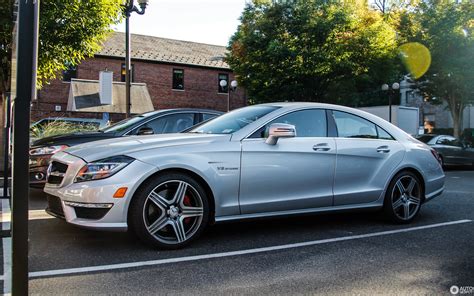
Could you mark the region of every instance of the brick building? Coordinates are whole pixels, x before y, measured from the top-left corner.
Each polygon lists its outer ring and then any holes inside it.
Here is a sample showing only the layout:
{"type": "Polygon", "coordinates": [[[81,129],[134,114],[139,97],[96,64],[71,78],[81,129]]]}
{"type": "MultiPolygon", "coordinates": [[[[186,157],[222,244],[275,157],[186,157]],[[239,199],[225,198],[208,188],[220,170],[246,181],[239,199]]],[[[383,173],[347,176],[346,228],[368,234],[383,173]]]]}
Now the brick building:
{"type": "MultiPolygon", "coordinates": [[[[132,35],[131,55],[132,59],[132,82],[136,83],[145,84],[151,99],[154,109],[176,108],[183,107],[208,108],[223,111],[227,111],[228,89],[219,86],[219,80],[227,80],[229,85],[235,77],[228,65],[224,61],[226,47],[140,35],[132,35]]],[[[101,50],[92,58],[87,59],[76,67],[64,72],[62,79],[55,80],[38,92],[37,98],[32,105],[31,121],[50,116],[91,117],[102,118],[102,112],[84,112],[68,110],[68,99],[70,95],[71,79],[90,80],[98,80],[100,71],[108,70],[113,72],[114,81],[125,82],[124,68],[125,46],[125,33],[114,32],[105,42],[101,50]]],[[[245,91],[238,86],[236,91],[230,93],[230,110],[246,105],[245,91]]],[[[124,114],[117,113],[109,115],[113,121],[123,118],[124,114]]]]}

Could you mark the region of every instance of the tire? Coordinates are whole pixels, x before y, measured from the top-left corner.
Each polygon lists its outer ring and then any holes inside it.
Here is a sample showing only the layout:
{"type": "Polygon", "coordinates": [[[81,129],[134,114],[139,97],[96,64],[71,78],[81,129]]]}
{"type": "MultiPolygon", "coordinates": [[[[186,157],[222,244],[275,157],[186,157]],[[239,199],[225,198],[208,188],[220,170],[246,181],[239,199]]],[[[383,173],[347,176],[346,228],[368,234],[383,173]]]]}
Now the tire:
{"type": "Polygon", "coordinates": [[[208,223],[210,214],[208,198],[204,189],[199,183],[188,175],[176,173],[172,173],[154,177],[141,187],[134,196],[130,206],[128,217],[128,222],[130,230],[136,234],[140,240],[151,246],[166,249],[176,249],[184,247],[200,236],[208,223]]]}
{"type": "Polygon", "coordinates": [[[395,176],[390,183],[385,194],[384,207],[384,212],[387,218],[396,223],[404,224],[405,223],[409,223],[416,218],[420,211],[423,194],[422,184],[419,178],[411,172],[407,171],[402,171],[395,176]]]}

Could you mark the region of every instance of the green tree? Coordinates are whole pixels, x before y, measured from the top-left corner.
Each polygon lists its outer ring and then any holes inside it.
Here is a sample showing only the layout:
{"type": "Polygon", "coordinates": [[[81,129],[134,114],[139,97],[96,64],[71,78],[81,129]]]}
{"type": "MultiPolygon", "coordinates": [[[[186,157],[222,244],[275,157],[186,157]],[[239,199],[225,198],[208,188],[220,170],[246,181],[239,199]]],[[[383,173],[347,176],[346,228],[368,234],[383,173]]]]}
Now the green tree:
{"type": "Polygon", "coordinates": [[[5,91],[9,89],[10,81],[11,58],[12,48],[13,10],[14,0],[0,0],[0,95],[3,95],[5,91]]]}
{"type": "MultiPolygon", "coordinates": [[[[91,56],[97,51],[111,29],[111,25],[119,22],[121,18],[121,8],[122,0],[96,0],[92,1],[72,0],[41,0],[40,6],[39,42],[38,63],[38,76],[37,85],[40,86],[55,78],[68,66],[74,66],[78,64],[84,59],[91,56]]],[[[2,95],[9,90],[11,65],[12,32],[13,28],[13,10],[14,0],[0,0],[0,87],[0,91],[2,95]]]]}
{"type": "Polygon", "coordinates": [[[246,6],[241,17],[241,24],[230,40],[227,61],[238,76],[239,83],[247,89],[251,103],[274,101],[309,101],[330,102],[354,106],[381,103],[377,99],[385,100],[378,90],[381,84],[394,79],[398,74],[396,59],[396,33],[383,19],[380,13],[368,9],[366,2],[335,2],[320,0],[274,2],[262,1],[255,1],[246,6]]]}
{"type": "Polygon", "coordinates": [[[474,23],[474,3],[469,1],[459,3],[448,1],[431,0],[421,2],[411,16],[407,16],[411,21],[410,29],[401,32],[408,41],[417,41],[427,46],[431,54],[431,65],[427,73],[417,81],[419,89],[427,101],[437,104],[445,102],[453,118],[454,135],[459,137],[461,133],[461,127],[463,119],[463,112],[466,106],[474,103],[474,39],[473,35],[474,23]]]}

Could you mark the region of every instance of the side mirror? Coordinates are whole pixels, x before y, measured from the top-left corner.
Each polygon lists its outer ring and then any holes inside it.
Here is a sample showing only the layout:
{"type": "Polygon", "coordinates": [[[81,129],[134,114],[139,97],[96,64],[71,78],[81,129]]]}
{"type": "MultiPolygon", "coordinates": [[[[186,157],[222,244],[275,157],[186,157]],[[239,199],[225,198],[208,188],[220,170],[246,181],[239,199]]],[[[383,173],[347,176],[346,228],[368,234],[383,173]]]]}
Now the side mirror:
{"type": "Polygon", "coordinates": [[[296,135],[296,129],[294,125],[288,124],[278,123],[270,124],[268,137],[265,142],[265,143],[271,145],[276,145],[279,138],[288,138],[295,137],[296,135]]]}
{"type": "Polygon", "coordinates": [[[152,128],[148,127],[142,127],[137,131],[137,135],[150,135],[154,134],[154,132],[152,128]]]}

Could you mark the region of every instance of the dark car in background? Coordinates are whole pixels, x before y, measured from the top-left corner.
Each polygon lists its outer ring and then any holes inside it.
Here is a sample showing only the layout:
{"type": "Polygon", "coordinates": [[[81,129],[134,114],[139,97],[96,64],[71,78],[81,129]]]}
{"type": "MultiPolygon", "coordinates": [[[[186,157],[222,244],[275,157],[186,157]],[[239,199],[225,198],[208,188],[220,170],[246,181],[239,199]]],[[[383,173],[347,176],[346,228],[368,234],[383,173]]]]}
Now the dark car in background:
{"type": "Polygon", "coordinates": [[[417,137],[417,139],[433,148],[438,152],[440,159],[441,165],[467,165],[474,166],[474,149],[471,143],[463,142],[457,138],[449,135],[424,134],[417,137]]]}
{"type": "Polygon", "coordinates": [[[31,187],[42,188],[46,181],[46,174],[50,159],[53,154],[72,146],[88,142],[119,137],[137,135],[144,135],[174,133],[180,132],[200,123],[221,115],[223,112],[213,110],[199,109],[169,109],[149,112],[137,115],[124,120],[105,128],[92,132],[81,132],[42,138],[33,142],[30,149],[29,174],[29,183],[31,187]]]}

